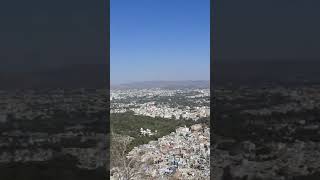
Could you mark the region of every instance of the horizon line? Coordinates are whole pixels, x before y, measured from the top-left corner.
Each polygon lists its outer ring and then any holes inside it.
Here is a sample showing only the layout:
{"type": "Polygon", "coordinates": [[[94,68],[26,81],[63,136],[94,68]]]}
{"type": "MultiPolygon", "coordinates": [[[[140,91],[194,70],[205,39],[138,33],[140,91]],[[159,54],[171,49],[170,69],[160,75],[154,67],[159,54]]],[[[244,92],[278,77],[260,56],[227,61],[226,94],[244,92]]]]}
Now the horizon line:
{"type": "Polygon", "coordinates": [[[110,85],[120,85],[129,84],[136,83],[151,82],[176,82],[191,81],[210,81],[210,79],[200,79],[198,80],[142,80],[132,81],[128,81],[120,83],[112,83],[112,81],[110,81],[110,85]]]}

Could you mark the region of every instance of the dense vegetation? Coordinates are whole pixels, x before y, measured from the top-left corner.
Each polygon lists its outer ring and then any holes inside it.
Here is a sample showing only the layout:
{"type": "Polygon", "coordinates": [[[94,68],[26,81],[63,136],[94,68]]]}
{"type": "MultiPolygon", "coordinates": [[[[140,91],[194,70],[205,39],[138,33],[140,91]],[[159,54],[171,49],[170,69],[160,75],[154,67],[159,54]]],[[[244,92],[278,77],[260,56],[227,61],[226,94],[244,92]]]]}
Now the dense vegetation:
{"type": "Polygon", "coordinates": [[[127,113],[111,114],[111,125],[112,133],[129,136],[135,138],[132,142],[129,149],[142,144],[145,144],[152,140],[156,140],[159,138],[174,132],[177,127],[181,127],[185,125],[189,126],[198,122],[191,120],[183,120],[185,119],[177,120],[158,117],[153,118],[148,116],[136,115],[132,112],[125,112],[127,113]],[[149,137],[147,136],[140,136],[140,128],[149,129],[153,132],[156,130],[159,132],[154,136],[149,137]]]}

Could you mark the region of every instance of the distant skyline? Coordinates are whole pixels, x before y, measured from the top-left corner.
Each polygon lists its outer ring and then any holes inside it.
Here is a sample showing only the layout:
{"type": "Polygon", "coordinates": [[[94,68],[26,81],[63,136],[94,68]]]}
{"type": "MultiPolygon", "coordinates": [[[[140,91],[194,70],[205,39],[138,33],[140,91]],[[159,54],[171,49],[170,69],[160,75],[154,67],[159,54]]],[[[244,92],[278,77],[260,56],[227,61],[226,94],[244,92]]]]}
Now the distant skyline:
{"type": "Polygon", "coordinates": [[[110,66],[111,84],[117,84],[141,81],[157,81],[161,80],[165,81],[186,80],[209,80],[210,76],[210,0],[143,0],[110,0],[110,59],[110,66]]]}

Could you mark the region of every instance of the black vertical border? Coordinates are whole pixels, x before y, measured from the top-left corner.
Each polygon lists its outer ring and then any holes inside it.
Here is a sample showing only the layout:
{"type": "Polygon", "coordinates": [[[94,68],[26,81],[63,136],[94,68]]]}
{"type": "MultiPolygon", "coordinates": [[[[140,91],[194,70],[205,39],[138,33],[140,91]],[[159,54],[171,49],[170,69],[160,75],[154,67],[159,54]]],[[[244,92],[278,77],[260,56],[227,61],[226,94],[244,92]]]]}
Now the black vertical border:
{"type": "Polygon", "coordinates": [[[110,138],[110,0],[104,0],[105,4],[106,11],[105,16],[105,22],[104,22],[106,30],[106,59],[106,73],[107,79],[106,77],[107,82],[105,82],[107,86],[106,91],[106,106],[107,104],[106,111],[107,114],[106,119],[106,123],[107,145],[106,151],[107,155],[107,157],[106,162],[107,160],[106,167],[108,180],[110,177],[110,143],[111,145],[110,138]]]}

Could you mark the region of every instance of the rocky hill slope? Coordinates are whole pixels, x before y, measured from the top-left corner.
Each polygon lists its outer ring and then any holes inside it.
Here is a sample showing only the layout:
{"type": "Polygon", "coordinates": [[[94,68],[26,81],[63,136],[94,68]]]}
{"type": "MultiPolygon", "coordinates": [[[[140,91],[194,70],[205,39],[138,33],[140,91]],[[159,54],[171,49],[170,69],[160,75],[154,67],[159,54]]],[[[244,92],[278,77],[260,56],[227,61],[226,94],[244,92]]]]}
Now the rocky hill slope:
{"type": "MultiPolygon", "coordinates": [[[[135,172],[131,179],[206,179],[210,179],[210,129],[202,124],[197,124],[190,127],[183,127],[177,128],[176,131],[155,141],[153,141],[135,148],[127,154],[127,158],[132,161],[134,165],[133,170],[135,172]]],[[[111,179],[121,179],[122,174],[120,170],[116,168],[113,168],[111,173],[112,175],[111,179]]]]}

